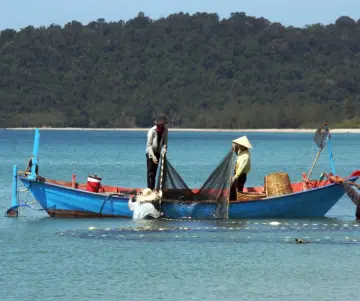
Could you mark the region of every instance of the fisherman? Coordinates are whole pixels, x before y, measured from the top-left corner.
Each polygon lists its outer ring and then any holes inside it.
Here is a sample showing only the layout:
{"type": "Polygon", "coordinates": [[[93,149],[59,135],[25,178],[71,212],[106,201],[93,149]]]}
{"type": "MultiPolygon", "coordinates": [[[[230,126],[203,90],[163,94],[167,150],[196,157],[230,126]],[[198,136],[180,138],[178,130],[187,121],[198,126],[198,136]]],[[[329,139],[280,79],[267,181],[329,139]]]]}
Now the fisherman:
{"type": "Polygon", "coordinates": [[[131,195],[128,201],[128,205],[129,209],[133,212],[133,219],[136,220],[152,218],[158,219],[157,218],[161,217],[161,212],[157,210],[153,204],[151,203],[151,199],[152,195],[156,196],[149,188],[145,188],[140,195],[131,195]],[[149,197],[147,202],[142,202],[139,200],[141,197],[145,198],[149,197]]]}
{"type": "Polygon", "coordinates": [[[351,200],[356,206],[356,211],[355,215],[358,220],[360,219],[360,193],[354,190],[351,186],[355,186],[356,188],[360,190],[360,185],[357,184],[351,181],[344,181],[344,179],[338,176],[335,176],[331,174],[330,175],[326,175],[329,180],[333,183],[343,185],[344,188],[348,196],[351,200]]]}
{"type": "Polygon", "coordinates": [[[165,154],[167,150],[168,145],[168,129],[165,124],[166,124],[166,117],[163,115],[159,115],[154,121],[155,125],[148,130],[147,137],[146,153],[147,169],[147,187],[153,190],[155,187],[155,182],[158,165],[160,158],[160,153],[165,154]]]}
{"type": "Polygon", "coordinates": [[[251,158],[249,150],[253,147],[250,142],[246,136],[239,137],[240,138],[233,140],[233,150],[238,156],[235,167],[234,174],[231,180],[230,196],[230,200],[237,200],[237,192],[243,192],[244,185],[247,179],[247,174],[249,173],[251,166],[251,158]]]}

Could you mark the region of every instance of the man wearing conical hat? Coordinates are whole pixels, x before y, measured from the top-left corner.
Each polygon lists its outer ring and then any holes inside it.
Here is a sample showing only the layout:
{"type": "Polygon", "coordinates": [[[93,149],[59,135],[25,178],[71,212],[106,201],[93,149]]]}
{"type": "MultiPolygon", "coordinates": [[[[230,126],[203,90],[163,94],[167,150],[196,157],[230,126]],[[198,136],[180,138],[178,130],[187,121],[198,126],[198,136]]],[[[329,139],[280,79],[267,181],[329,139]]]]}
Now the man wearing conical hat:
{"type": "Polygon", "coordinates": [[[231,181],[230,196],[230,200],[237,200],[237,191],[239,192],[243,191],[244,185],[247,179],[247,174],[249,173],[251,166],[251,158],[249,150],[253,147],[250,142],[246,136],[239,137],[240,138],[233,140],[233,148],[234,152],[238,155],[235,167],[234,174],[231,181]]]}

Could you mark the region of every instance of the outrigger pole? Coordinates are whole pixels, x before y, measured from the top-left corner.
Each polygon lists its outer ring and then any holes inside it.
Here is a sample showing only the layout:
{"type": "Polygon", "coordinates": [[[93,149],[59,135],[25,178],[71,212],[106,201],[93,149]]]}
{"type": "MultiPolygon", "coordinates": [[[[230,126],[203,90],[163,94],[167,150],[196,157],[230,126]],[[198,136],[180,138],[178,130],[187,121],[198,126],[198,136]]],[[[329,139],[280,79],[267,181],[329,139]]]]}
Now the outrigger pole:
{"type": "MultiPolygon", "coordinates": [[[[22,206],[19,201],[18,186],[18,170],[17,165],[13,165],[12,182],[11,206],[7,211],[6,210],[5,216],[10,217],[18,217],[19,215],[19,208],[22,206]]],[[[31,158],[31,171],[29,175],[28,176],[29,179],[36,179],[37,175],[36,174],[36,169],[38,165],[38,157],[40,137],[40,133],[38,128],[36,128],[35,131],[34,143],[33,148],[33,154],[31,158]]]]}
{"type": "Polygon", "coordinates": [[[18,197],[17,180],[17,165],[13,165],[12,182],[12,192],[11,207],[6,211],[5,216],[12,217],[18,217],[19,213],[18,207],[19,207],[18,197]]]}

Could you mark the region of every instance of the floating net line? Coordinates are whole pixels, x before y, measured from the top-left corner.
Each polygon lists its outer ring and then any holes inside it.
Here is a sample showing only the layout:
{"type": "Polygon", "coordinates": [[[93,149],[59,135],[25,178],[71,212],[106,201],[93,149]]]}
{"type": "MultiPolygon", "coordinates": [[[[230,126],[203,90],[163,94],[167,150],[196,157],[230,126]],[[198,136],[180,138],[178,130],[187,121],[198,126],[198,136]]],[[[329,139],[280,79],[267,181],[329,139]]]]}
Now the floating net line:
{"type": "MultiPolygon", "coordinates": [[[[234,162],[234,153],[232,148],[224,157],[203,184],[200,189],[195,190],[191,190],[176,170],[166,157],[158,164],[160,164],[159,169],[163,168],[162,183],[162,201],[191,204],[192,203],[202,203],[213,204],[213,206],[209,206],[213,212],[208,214],[215,218],[228,218],[228,212],[230,191],[231,179],[234,162]]],[[[156,188],[160,190],[160,175],[157,179],[157,184],[156,188]]]]}

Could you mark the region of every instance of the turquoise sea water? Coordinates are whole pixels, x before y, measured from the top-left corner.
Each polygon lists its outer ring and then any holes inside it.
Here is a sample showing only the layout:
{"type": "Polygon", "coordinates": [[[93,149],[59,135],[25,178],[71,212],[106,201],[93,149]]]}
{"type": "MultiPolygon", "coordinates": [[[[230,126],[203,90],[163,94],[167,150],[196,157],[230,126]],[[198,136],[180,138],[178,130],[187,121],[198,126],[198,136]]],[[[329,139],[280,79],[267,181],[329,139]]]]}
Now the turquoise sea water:
{"type": "MultiPolygon", "coordinates": [[[[115,219],[50,219],[42,212],[25,209],[19,219],[0,217],[0,300],[67,300],[85,301],[92,300],[295,300],[357,300],[359,291],[360,224],[354,220],[355,207],[345,195],[324,218],[315,220],[238,220],[216,221],[138,221],[115,219]],[[149,226],[153,231],[122,231],[115,228],[134,228],[149,226]],[[298,245],[294,243],[294,237],[305,237],[313,243],[298,245]],[[89,226],[99,230],[88,231],[89,226]]],[[[261,185],[266,174],[277,171],[288,171],[292,181],[301,180],[301,173],[308,171],[318,149],[312,143],[312,133],[228,133],[170,132],[168,158],[190,187],[199,187],[231,147],[231,140],[246,134],[254,147],[252,151],[252,169],[246,185],[261,185]]],[[[79,181],[85,182],[88,174],[99,174],[105,184],[135,187],[144,187],[146,182],[145,157],[146,132],[94,131],[42,131],[40,141],[40,175],[71,181],[71,174],[76,173],[79,181]]],[[[33,131],[0,130],[0,208],[3,214],[10,205],[12,164],[17,164],[24,169],[32,151],[33,131]]],[[[333,134],[333,150],[337,173],[344,176],[359,168],[360,134],[333,134]]],[[[314,177],[318,178],[322,172],[330,172],[327,148],[321,156],[313,172],[314,177]]],[[[23,193],[21,199],[33,200],[30,195],[23,193]]]]}

